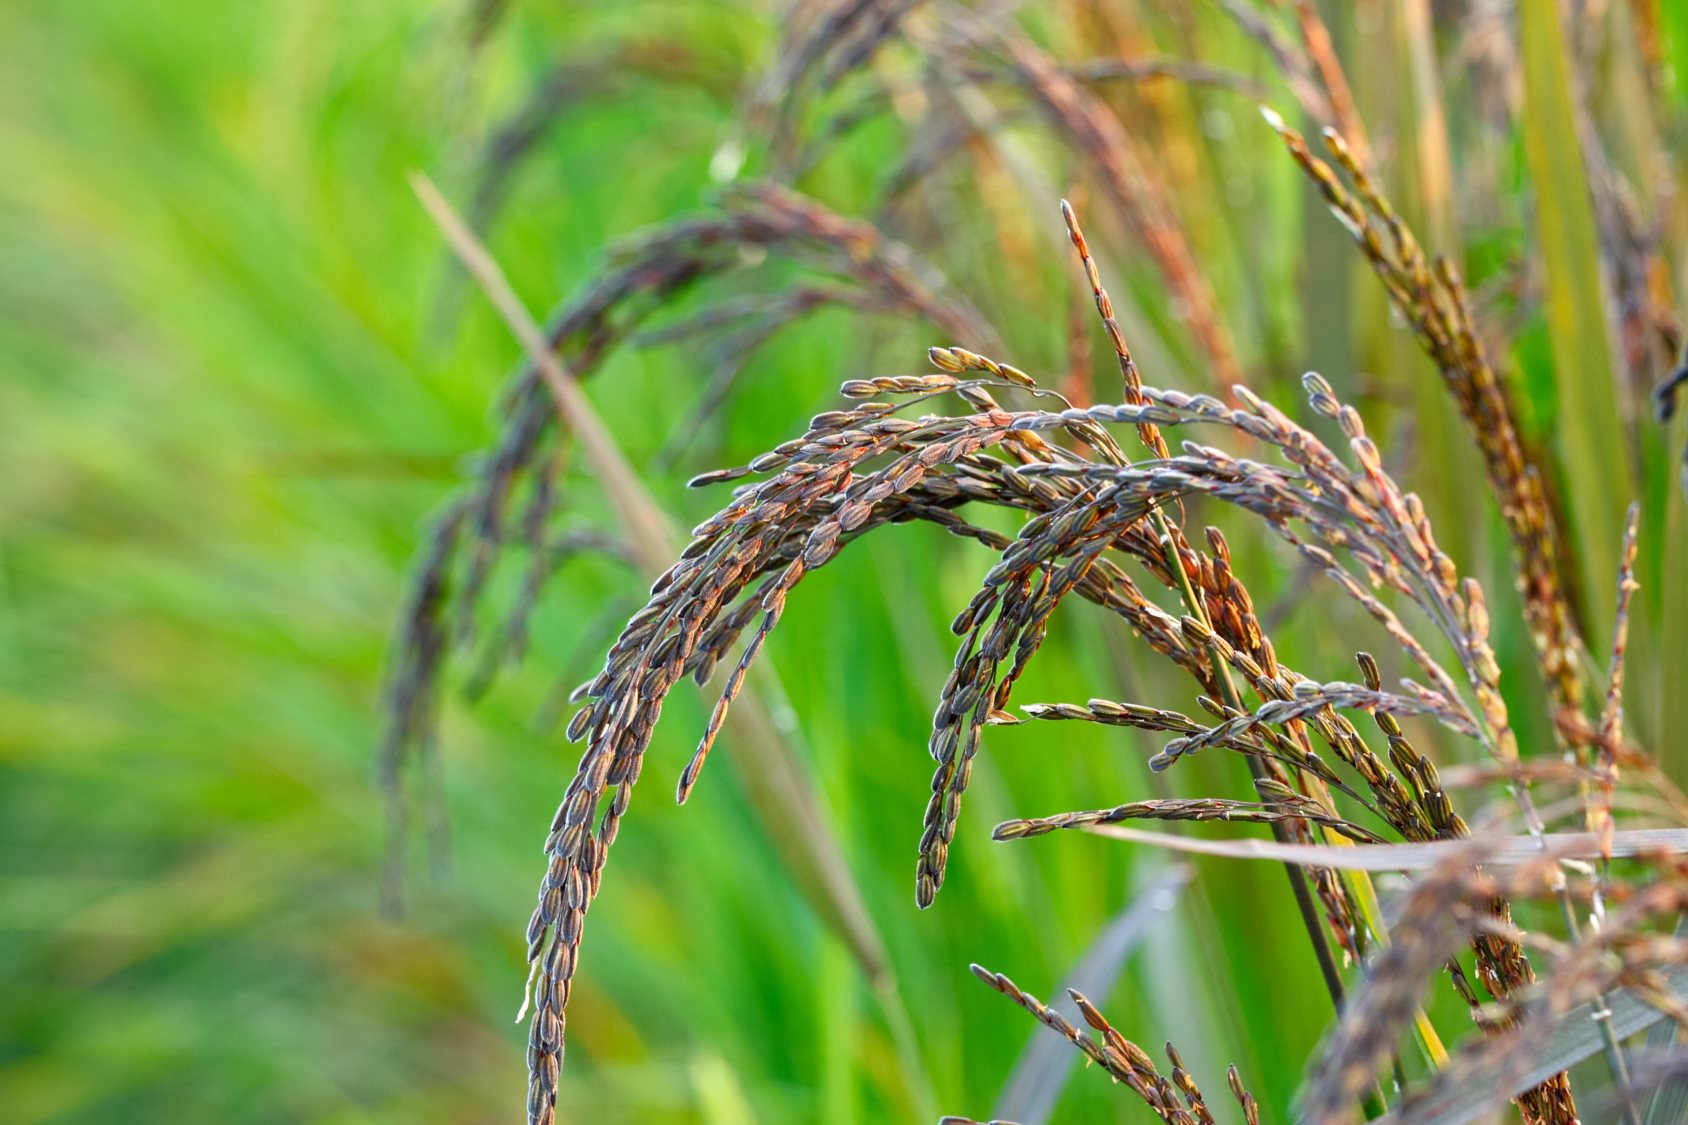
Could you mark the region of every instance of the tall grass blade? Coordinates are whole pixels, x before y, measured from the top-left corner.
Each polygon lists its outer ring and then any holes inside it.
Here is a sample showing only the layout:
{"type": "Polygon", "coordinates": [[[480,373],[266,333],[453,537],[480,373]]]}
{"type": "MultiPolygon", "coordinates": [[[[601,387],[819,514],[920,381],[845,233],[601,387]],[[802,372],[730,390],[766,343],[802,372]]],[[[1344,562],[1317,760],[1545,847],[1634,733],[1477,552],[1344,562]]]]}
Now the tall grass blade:
{"type": "MultiPolygon", "coordinates": [[[[1543,1033],[1524,1032],[1534,1040],[1528,1047],[1531,1055],[1527,1072],[1517,1068],[1516,1058],[1489,1059],[1492,1065],[1442,1071],[1429,1090],[1409,1100],[1405,1106],[1379,1119],[1373,1125],[1463,1125],[1493,1112],[1501,1101],[1602,1052],[1600,1025],[1593,1017],[1594,1004],[1583,1004],[1555,1018],[1543,1033]]],[[[1609,995],[1610,1025],[1615,1036],[1621,1039],[1645,1030],[1666,1019],[1665,1014],[1626,989],[1609,995]]],[[[1665,989],[1679,1000],[1688,1000],[1688,966],[1664,971],[1665,989]]]]}
{"type": "MultiPolygon", "coordinates": [[[[1093,834],[1134,843],[1143,843],[1182,852],[1360,871],[1424,871],[1462,852],[1473,852],[1473,839],[1419,844],[1359,844],[1348,846],[1285,844],[1263,840],[1208,840],[1133,829],[1111,824],[1086,824],[1080,828],[1093,834]]],[[[1497,838],[1474,850],[1473,861],[1495,866],[1516,866],[1532,863],[1547,855],[1563,859],[1598,859],[1601,855],[1601,838],[1595,833],[1550,833],[1497,838]]],[[[1611,857],[1627,857],[1651,853],[1688,851],[1688,829],[1636,829],[1616,832],[1612,838],[1611,857]]]]}
{"type": "MultiPolygon", "coordinates": [[[[1648,1103],[1644,1120],[1646,1125],[1667,1125],[1688,1120],[1688,1078],[1678,1077],[1665,1082],[1655,1089],[1648,1103]]],[[[1644,1050],[1656,1054],[1674,1049],[1678,1044],[1681,1029],[1672,1021],[1661,1021],[1649,1030],[1644,1042],[1644,1050]]],[[[1677,924],[1675,936],[1681,938],[1688,930],[1688,915],[1677,924]]]]}
{"type": "MultiPolygon", "coordinates": [[[[1524,148],[1535,199],[1536,222],[1546,288],[1546,315],[1558,402],[1554,434],[1574,537],[1600,545],[1620,541],[1624,508],[1637,491],[1619,414],[1612,352],[1601,285],[1601,258],[1585,163],[1576,126],[1573,86],[1559,4],[1545,2],[1521,4],[1519,14],[1524,87],[1524,148]]],[[[1610,633],[1612,612],[1602,597],[1616,582],[1615,564],[1606,551],[1579,551],[1586,636],[1603,637],[1610,633]]]]}

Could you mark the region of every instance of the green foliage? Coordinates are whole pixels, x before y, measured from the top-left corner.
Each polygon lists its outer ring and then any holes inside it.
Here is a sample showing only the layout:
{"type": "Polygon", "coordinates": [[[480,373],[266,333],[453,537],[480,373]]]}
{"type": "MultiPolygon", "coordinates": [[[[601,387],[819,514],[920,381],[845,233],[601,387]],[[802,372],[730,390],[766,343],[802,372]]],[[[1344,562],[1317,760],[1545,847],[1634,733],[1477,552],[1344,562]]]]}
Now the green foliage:
{"type": "MultiPolygon", "coordinates": [[[[427,521],[497,432],[489,410],[520,352],[454,267],[404,183],[420,167],[466,208],[487,182],[486,144],[561,64],[582,76],[508,177],[486,240],[537,315],[598,271],[609,240],[712,204],[722,150],[743,134],[744,98],[778,53],[783,28],[773,10],[669,1],[597,5],[262,2],[189,6],[92,0],[0,6],[0,823],[0,1116],[19,1124],[67,1121],[471,1121],[520,1113],[522,940],[544,829],[572,770],[557,698],[591,673],[645,586],[627,567],[598,557],[571,561],[538,604],[528,658],[471,706],[466,665],[449,673],[439,746],[401,860],[403,914],[387,911],[390,835],[374,764],[388,646],[427,521]]],[[[974,546],[915,525],[866,540],[812,579],[770,644],[826,813],[889,949],[908,1029],[808,907],[735,774],[730,741],[686,808],[665,799],[707,712],[678,692],[663,721],[587,939],[560,1102],[568,1122],[925,1120],[939,1107],[986,1113],[1032,1029],[966,972],[980,961],[1046,997],[1165,858],[1064,833],[1025,846],[989,842],[994,822],[1163,794],[1145,764],[1158,739],[1089,725],[988,732],[939,903],[919,914],[907,888],[931,768],[922,746],[954,649],[946,628],[991,561],[974,546]]],[[[1523,109],[1451,82],[1457,234],[1494,283],[1479,307],[1516,341],[1511,391],[1554,386],[1556,404],[1525,403],[1534,441],[1558,450],[1594,664],[1603,666],[1620,520],[1636,479],[1644,504],[1631,731],[1681,774],[1688,589],[1674,432],[1647,420],[1644,378],[1611,371],[1609,294],[1575,136],[1568,65],[1528,38],[1523,109]],[[1520,147],[1529,175],[1515,184],[1505,162],[1520,147]]],[[[1105,86],[1102,103],[1140,139],[1192,242],[1252,386],[1282,393],[1314,363],[1371,418],[1392,468],[1435,515],[1468,512],[1457,561],[1489,589],[1509,695],[1541,696],[1511,590],[1506,533],[1468,475],[1418,457],[1465,439],[1410,440],[1426,372],[1375,287],[1254,113],[1254,93],[1160,79],[1105,86]]],[[[1317,971],[1279,871],[1202,857],[1191,887],[1098,1003],[1128,1035],[1176,1039],[1193,1073],[1216,1077],[1235,1061],[1273,1119],[1286,1110],[1331,1013],[1317,971]]],[[[716,354],[708,345],[618,350],[588,386],[599,413],[683,526],[709,515],[724,494],[681,489],[693,472],[745,460],[834,406],[842,379],[921,369],[935,330],[915,320],[829,311],[789,326],[755,354],[718,417],[695,421],[716,354]]],[[[951,157],[883,219],[1001,328],[1005,361],[1065,373],[1075,307],[1091,345],[1074,378],[1113,400],[1119,381],[1072,271],[1055,201],[1092,170],[1028,116],[951,157]]],[[[1286,113],[1293,104],[1270,58],[1213,6],[1147,2],[1028,10],[1029,30],[1058,58],[1194,56],[1246,76],[1286,113]]],[[[1378,633],[1277,543],[1233,532],[1233,550],[1288,659],[1334,678],[1378,633]]],[[[1093,182],[1086,214],[1148,383],[1217,390],[1130,224],[1093,182]]],[[[1188,687],[1107,620],[1064,610],[1019,699],[1125,698],[1194,707],[1188,687]]],[[[904,97],[798,183],[845,215],[873,214],[886,173],[937,124],[935,95],[904,97]]],[[[1386,22],[1336,28],[1375,137],[1417,118],[1394,88],[1410,65],[1406,33],[1386,22]]],[[[1680,174],[1683,15],[1661,4],[1667,101],[1655,158],[1680,174]]],[[[1138,1119],[1103,1082],[1071,1082],[1057,1120],[1138,1119]]],[[[563,524],[614,530],[588,474],[574,474],[563,524]]],[[[1209,754],[1179,767],[1209,792],[1247,788],[1240,763],[1209,754]]],[[[773,294],[795,273],[773,265],[760,281],[723,281],[715,296],[773,294]]],[[[914,52],[900,44],[874,64],[880,77],[913,84],[914,52]]],[[[1683,231],[1682,203],[1640,182],[1644,214],[1666,198],[1665,235],[1683,231]]],[[[508,605],[523,577],[515,564],[494,574],[491,606],[508,605]]],[[[815,104],[834,112],[872,87],[859,76],[815,104]]],[[[1382,158],[1384,183],[1411,201],[1423,188],[1382,158]]],[[[1664,288],[1681,275],[1680,241],[1665,240],[1664,288]]],[[[1519,722],[1528,755],[1551,738],[1519,722]]]]}

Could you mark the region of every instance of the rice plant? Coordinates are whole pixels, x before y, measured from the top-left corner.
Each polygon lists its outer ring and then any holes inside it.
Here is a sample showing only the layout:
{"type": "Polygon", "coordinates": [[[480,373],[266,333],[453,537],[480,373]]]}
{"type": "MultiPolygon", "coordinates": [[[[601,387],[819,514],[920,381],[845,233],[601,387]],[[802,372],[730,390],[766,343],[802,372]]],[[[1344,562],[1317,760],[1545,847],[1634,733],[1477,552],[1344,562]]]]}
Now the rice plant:
{"type": "MultiPolygon", "coordinates": [[[[717,696],[675,790],[685,804],[731,716],[744,726],[728,738],[766,784],[757,809],[783,828],[813,905],[873,978],[889,971],[885,946],[833,837],[807,828],[814,800],[760,697],[754,671],[799,585],[868,533],[928,523],[995,556],[976,592],[956,608],[954,660],[924,740],[934,767],[923,820],[908,825],[915,905],[933,906],[959,849],[989,846],[962,808],[985,739],[1054,742],[1064,721],[1150,731],[1161,793],[1097,793],[1087,809],[1026,809],[988,834],[1016,849],[1061,831],[1279,863],[1330,1005],[1332,1027],[1305,1064],[1294,1120],[1466,1121],[1509,1104],[1526,1123],[1661,1119],[1683,1056],[1645,1031],[1686,1018],[1678,976],[1687,948],[1671,932],[1688,899],[1681,854],[1688,802],[1670,775],[1680,751],[1640,742],[1625,720],[1631,628],[1650,659],[1647,712],[1662,715],[1682,646],[1666,599],[1642,596],[1646,582],[1681,581],[1680,490],[1660,482],[1671,457],[1650,430],[1632,452],[1610,447],[1651,392],[1667,417],[1679,376],[1661,378],[1681,334],[1659,294],[1660,258],[1567,74],[1588,62],[1552,5],[1519,7],[1530,165],[1563,168],[1544,147],[1574,137],[1579,191],[1536,182],[1560,431],[1552,443],[1530,433],[1505,341],[1450,254],[1421,239],[1381,186],[1386,167],[1314,4],[1224,7],[1316,129],[1328,159],[1277,111],[1263,111],[1285,162],[1346,231],[1400,330],[1392,349],[1418,348],[1464,429],[1457,437],[1503,533],[1510,588],[1487,586],[1442,545],[1443,515],[1411,488],[1405,458],[1319,373],[1300,378],[1302,403],[1251,389],[1221,294],[1179,213],[1169,172],[1093,87],[1124,72],[1059,61],[1013,20],[897,3],[823,5],[797,20],[716,160],[729,183],[711,214],[675,221],[612,249],[606,267],[539,330],[470,231],[428,185],[420,189],[447,238],[522,343],[528,362],[502,401],[500,439],[436,522],[396,649],[384,767],[402,825],[405,761],[432,741],[438,683],[452,653],[483,643],[476,620],[501,557],[523,549],[527,571],[480,655],[483,682],[526,645],[529,617],[560,557],[604,545],[658,575],[574,702],[565,735],[584,750],[544,839],[545,868],[528,931],[528,1121],[556,1121],[567,1017],[593,904],[670,694],[688,677],[717,696]],[[913,89],[950,107],[961,132],[923,135],[887,175],[886,209],[999,115],[1030,110],[1073,154],[1131,253],[1150,263],[1188,388],[1140,367],[1074,206],[1057,200],[1031,149],[1005,146],[999,164],[1048,202],[1030,224],[1054,232],[1094,317],[1066,326],[1073,370],[1086,367],[1097,320],[1117,371],[1096,393],[1069,372],[1010,362],[1017,325],[991,317],[911,246],[793,186],[913,89]],[[693,487],[731,490],[683,546],[575,387],[621,345],[726,339],[693,426],[704,428],[759,345],[793,320],[827,306],[934,328],[927,371],[861,372],[799,433],[740,465],[695,476],[693,487]],[[1014,693],[1073,595],[1116,635],[1174,670],[1184,695],[1122,700],[1103,683],[1074,683],[1072,698],[1030,702],[1014,693]],[[616,539],[554,535],[570,448],[590,461],[621,527],[616,539]],[[1373,651],[1276,642],[1281,617],[1326,611],[1335,598],[1359,611],[1373,651]],[[1268,622],[1230,545],[1246,536],[1251,560],[1298,560],[1312,584],[1268,622]],[[792,267],[770,292],[687,307],[690,289],[761,266],[772,255],[792,267]],[[1269,842],[1177,834],[1180,823],[1266,825],[1269,842]],[[919,80],[903,88],[868,65],[894,46],[916,59],[919,80]],[[1594,371],[1612,312],[1623,370],[1594,371]],[[1193,757],[1241,757],[1221,790],[1193,757]],[[854,102],[825,99],[856,73],[875,76],[854,102]],[[1437,989],[1456,996],[1464,1018],[1432,1015],[1437,989]],[[1497,632],[1527,637],[1503,663],[1497,632]]],[[[1224,1075],[1234,1106],[1221,1111],[1169,1043],[1165,1071],[1077,989],[1068,996],[1089,1032],[995,970],[972,972],[1063,1038],[1165,1122],[1268,1119],[1237,1066],[1224,1075]]],[[[1245,87],[1237,76],[1189,60],[1185,80],[1245,87]]],[[[1410,389],[1423,428],[1439,402],[1410,389]]],[[[1645,49],[1649,23],[1620,24],[1645,49]]]]}

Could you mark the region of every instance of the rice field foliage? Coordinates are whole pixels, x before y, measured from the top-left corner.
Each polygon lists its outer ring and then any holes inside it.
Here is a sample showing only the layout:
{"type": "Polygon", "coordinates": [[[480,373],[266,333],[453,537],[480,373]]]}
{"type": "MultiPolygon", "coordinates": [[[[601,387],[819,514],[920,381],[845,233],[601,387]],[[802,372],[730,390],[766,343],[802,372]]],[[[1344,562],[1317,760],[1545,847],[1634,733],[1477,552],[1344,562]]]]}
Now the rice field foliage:
{"type": "Polygon", "coordinates": [[[1285,3],[535,3],[171,5],[96,1],[0,10],[0,460],[0,1104],[8,1121],[488,1121],[539,1121],[1221,1120],[1411,1120],[1462,1099],[1529,1121],[1671,1119],[1650,1091],[1673,1076],[1683,908],[1682,826],[1688,558],[1679,378],[1688,25],[1674,4],[1285,3]],[[463,221],[456,238],[411,187],[421,171],[463,221]],[[521,342],[524,316],[547,336],[556,371],[521,342]],[[1391,870],[1352,859],[1386,843],[1391,870]]]}

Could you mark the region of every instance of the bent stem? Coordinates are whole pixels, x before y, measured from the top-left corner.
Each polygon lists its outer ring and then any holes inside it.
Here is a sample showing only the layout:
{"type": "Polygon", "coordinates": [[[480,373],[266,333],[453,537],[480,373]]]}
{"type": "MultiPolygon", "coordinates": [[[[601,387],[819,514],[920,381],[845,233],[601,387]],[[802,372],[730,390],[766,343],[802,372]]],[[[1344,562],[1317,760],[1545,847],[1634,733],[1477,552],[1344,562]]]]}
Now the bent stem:
{"type": "MultiPolygon", "coordinates": [[[[742,771],[747,793],[774,841],[792,844],[794,881],[822,920],[838,933],[881,1004],[911,1098],[928,1117],[937,1104],[936,1094],[919,1062],[919,1049],[909,1011],[890,965],[886,944],[873,921],[835,835],[813,829],[823,822],[813,788],[765,705],[747,687],[732,720],[741,733],[739,748],[753,767],[742,771]]],[[[410,176],[411,187],[440,232],[546,382],[562,425],[575,434],[623,522],[640,566],[653,575],[661,572],[675,552],[678,535],[669,517],[645,487],[560,356],[551,346],[490,252],[426,175],[417,171],[410,176]]],[[[775,687],[770,667],[759,673],[765,690],[775,687]]],[[[531,972],[522,1007],[526,1014],[534,979],[531,972]]]]}

